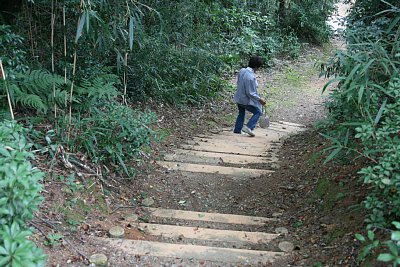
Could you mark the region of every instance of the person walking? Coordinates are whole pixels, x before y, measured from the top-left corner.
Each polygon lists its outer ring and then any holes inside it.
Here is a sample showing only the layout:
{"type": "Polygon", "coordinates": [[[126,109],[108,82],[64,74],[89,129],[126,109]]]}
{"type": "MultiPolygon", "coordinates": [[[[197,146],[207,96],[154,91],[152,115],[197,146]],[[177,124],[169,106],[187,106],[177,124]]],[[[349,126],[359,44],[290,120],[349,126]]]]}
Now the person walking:
{"type": "Polygon", "coordinates": [[[235,125],[234,133],[241,134],[243,130],[243,132],[253,137],[255,136],[253,131],[261,115],[262,115],[261,106],[266,104],[265,100],[259,96],[257,89],[258,85],[255,73],[263,64],[263,60],[258,56],[252,56],[249,60],[248,67],[241,69],[238,75],[237,80],[237,88],[236,92],[234,96],[234,100],[237,104],[238,110],[238,114],[235,125]],[[244,125],[245,115],[246,110],[253,114],[249,120],[246,125],[244,125]]]}

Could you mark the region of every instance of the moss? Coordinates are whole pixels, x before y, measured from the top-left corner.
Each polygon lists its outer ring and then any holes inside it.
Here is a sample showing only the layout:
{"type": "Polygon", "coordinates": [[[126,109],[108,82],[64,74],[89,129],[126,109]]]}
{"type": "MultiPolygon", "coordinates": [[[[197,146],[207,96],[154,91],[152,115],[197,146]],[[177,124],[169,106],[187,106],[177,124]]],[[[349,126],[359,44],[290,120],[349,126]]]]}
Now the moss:
{"type": "Polygon", "coordinates": [[[322,202],[320,208],[324,211],[328,211],[332,209],[337,201],[343,199],[348,195],[343,187],[344,186],[336,185],[338,184],[331,182],[329,179],[325,178],[321,178],[323,179],[319,179],[314,193],[314,200],[318,198],[318,199],[322,199],[322,202]]]}

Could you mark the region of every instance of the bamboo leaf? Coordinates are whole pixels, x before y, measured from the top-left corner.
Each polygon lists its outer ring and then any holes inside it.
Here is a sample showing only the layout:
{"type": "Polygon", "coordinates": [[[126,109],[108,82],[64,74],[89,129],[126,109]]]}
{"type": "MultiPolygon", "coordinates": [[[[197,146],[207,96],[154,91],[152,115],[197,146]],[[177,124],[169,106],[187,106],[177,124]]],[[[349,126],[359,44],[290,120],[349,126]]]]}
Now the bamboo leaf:
{"type": "Polygon", "coordinates": [[[334,143],[338,144],[339,145],[341,144],[339,140],[335,138],[325,134],[321,133],[319,133],[320,135],[334,143]]]}
{"type": "Polygon", "coordinates": [[[133,47],[134,37],[134,18],[135,17],[131,16],[129,22],[129,48],[131,51],[133,47]]]}
{"type": "Polygon", "coordinates": [[[358,101],[359,105],[361,103],[365,88],[365,85],[361,85],[360,88],[360,90],[358,92],[358,101]]]}
{"type": "Polygon", "coordinates": [[[341,81],[345,79],[344,77],[339,77],[335,78],[327,82],[324,86],[322,90],[322,93],[326,92],[325,91],[329,86],[330,85],[333,83],[338,82],[336,81],[341,81]]]}
{"type": "Polygon", "coordinates": [[[78,21],[78,25],[75,39],[75,44],[77,44],[80,37],[81,37],[86,18],[85,13],[83,13],[80,17],[78,21]]]}
{"type": "Polygon", "coordinates": [[[343,85],[344,88],[347,87],[348,84],[352,81],[355,74],[361,66],[361,64],[357,64],[352,70],[347,77],[344,84],[343,85]]]}
{"type": "Polygon", "coordinates": [[[389,33],[392,31],[392,30],[396,25],[399,21],[400,20],[400,16],[397,16],[389,26],[386,32],[389,33]]]}
{"type": "Polygon", "coordinates": [[[376,126],[379,122],[382,116],[384,110],[386,106],[387,101],[387,97],[382,104],[380,108],[376,117],[375,118],[374,123],[376,126]]]}
{"type": "Polygon", "coordinates": [[[366,71],[375,60],[376,59],[373,59],[369,61],[364,67],[361,71],[361,73],[362,75],[365,71],[366,73],[366,71]]]}
{"type": "Polygon", "coordinates": [[[85,12],[86,26],[86,32],[89,33],[90,25],[90,14],[89,12],[85,12]]]}
{"type": "Polygon", "coordinates": [[[350,131],[350,129],[348,129],[346,133],[346,135],[344,141],[344,147],[347,147],[349,139],[350,131]]]}
{"type": "Polygon", "coordinates": [[[332,160],[342,149],[342,147],[338,147],[334,150],[333,150],[331,154],[327,157],[323,163],[324,164],[325,164],[332,160]]]}

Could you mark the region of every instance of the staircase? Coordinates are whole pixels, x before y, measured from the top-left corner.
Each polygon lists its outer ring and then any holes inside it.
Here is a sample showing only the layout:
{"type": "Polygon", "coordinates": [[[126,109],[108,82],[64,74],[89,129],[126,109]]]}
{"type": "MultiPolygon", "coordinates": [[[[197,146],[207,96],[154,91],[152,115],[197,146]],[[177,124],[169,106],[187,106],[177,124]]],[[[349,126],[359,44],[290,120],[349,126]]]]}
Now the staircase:
{"type": "MultiPolygon", "coordinates": [[[[170,264],[173,266],[274,266],[277,261],[282,260],[294,246],[284,238],[288,230],[280,227],[279,214],[274,214],[271,218],[239,215],[155,208],[147,208],[149,223],[138,223],[134,226],[144,235],[137,239],[96,238],[101,242],[119,250],[126,256],[136,257],[147,257],[146,264],[141,265],[137,263],[131,266],[164,266],[160,261],[171,258],[175,263],[178,259],[181,265],[170,264]]],[[[199,135],[177,149],[171,154],[165,155],[164,160],[157,163],[168,169],[181,172],[190,179],[200,173],[209,174],[227,175],[233,179],[245,180],[273,172],[278,162],[277,152],[284,137],[305,130],[305,126],[287,122],[272,122],[268,129],[262,129],[258,128],[254,131],[257,136],[251,137],[232,133],[230,129],[224,129],[220,134],[199,135]],[[261,164],[266,167],[262,169],[249,168],[250,164],[261,164]]],[[[128,228],[125,236],[131,236],[128,228]]]]}

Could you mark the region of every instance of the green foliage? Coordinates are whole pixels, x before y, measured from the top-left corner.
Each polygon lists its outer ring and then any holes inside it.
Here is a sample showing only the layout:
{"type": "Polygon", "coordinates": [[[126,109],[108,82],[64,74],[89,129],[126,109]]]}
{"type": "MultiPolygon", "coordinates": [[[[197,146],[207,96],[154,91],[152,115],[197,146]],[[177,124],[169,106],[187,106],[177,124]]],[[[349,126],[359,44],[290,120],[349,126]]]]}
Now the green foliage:
{"type": "Polygon", "coordinates": [[[26,239],[31,233],[26,230],[25,221],[32,219],[34,210],[35,212],[43,198],[39,195],[42,187],[39,183],[43,176],[42,172],[32,166],[29,160],[33,158],[33,154],[28,151],[31,145],[27,141],[24,135],[25,131],[22,127],[13,122],[2,122],[0,125],[0,223],[2,227],[0,230],[0,266],[44,266],[45,258],[41,251],[35,247],[33,243],[26,239]]]}
{"type": "MultiPolygon", "coordinates": [[[[63,90],[64,82],[64,78],[60,76],[52,74],[46,71],[40,70],[34,70],[29,72],[19,73],[15,73],[14,79],[9,80],[8,87],[13,105],[19,108],[27,108],[32,109],[37,112],[44,113],[48,111],[54,104],[64,105],[67,94],[65,90],[63,90]],[[55,95],[53,91],[53,84],[56,88],[55,95]]],[[[4,90],[2,86],[0,86],[0,90],[4,90]]]]}
{"type": "MultiPolygon", "coordinates": [[[[36,113],[47,113],[54,108],[54,104],[59,109],[63,110],[67,108],[69,100],[69,91],[71,86],[71,82],[58,75],[50,73],[44,70],[35,70],[22,73],[16,72],[13,79],[7,79],[8,87],[13,105],[18,109],[27,109],[36,113]]],[[[117,75],[109,74],[105,74],[100,71],[96,71],[93,75],[86,78],[78,79],[75,83],[75,93],[72,98],[74,110],[87,111],[94,105],[100,105],[116,98],[119,94],[116,87],[120,82],[117,75]]],[[[4,84],[0,83],[0,90],[5,92],[4,84]]],[[[4,98],[2,104],[5,105],[6,99],[4,98]]]]}
{"type": "Polygon", "coordinates": [[[392,262],[394,267],[399,266],[400,266],[400,248],[399,244],[400,240],[400,223],[395,221],[391,223],[395,226],[396,230],[391,231],[391,236],[390,240],[385,242],[386,245],[389,250],[389,252],[387,253],[383,253],[378,256],[378,261],[387,262],[392,262]]]}
{"type": "Polygon", "coordinates": [[[379,240],[375,240],[375,234],[373,231],[369,230],[367,236],[367,238],[360,234],[357,234],[355,235],[356,239],[360,241],[363,245],[363,247],[357,258],[358,262],[360,262],[364,261],[367,257],[368,256],[377,249],[380,244],[380,242],[379,240]]]}
{"type": "MultiPolygon", "coordinates": [[[[30,5],[25,5],[23,11],[28,16],[17,16],[18,34],[28,37],[32,35],[32,64],[51,69],[53,55],[55,63],[55,73],[63,74],[66,67],[67,79],[76,81],[93,80],[93,70],[109,67],[123,82],[127,76],[127,90],[132,100],[137,101],[153,98],[178,104],[197,104],[217,95],[224,85],[221,78],[227,69],[238,68],[239,64],[246,64],[250,54],[260,54],[267,63],[274,57],[280,54],[293,57],[299,55],[300,47],[297,37],[303,38],[308,30],[307,36],[316,35],[315,31],[321,31],[327,15],[331,10],[329,5],[332,1],[326,0],[316,5],[310,1],[290,1],[287,6],[289,18],[293,19],[293,26],[278,27],[277,12],[277,1],[270,0],[236,1],[196,1],[184,0],[161,2],[156,0],[134,1],[79,1],[71,1],[55,2],[54,11],[56,15],[54,41],[54,47],[50,46],[51,27],[47,27],[52,12],[48,0],[39,0],[30,5]],[[39,28],[30,28],[31,32],[27,32],[28,17],[34,17],[39,28]],[[77,55],[76,67],[78,71],[72,76],[71,67],[75,50],[77,55]],[[61,13],[66,10],[67,22],[65,29],[62,25],[61,13]],[[66,48],[67,55],[64,57],[64,33],[68,38],[66,48]],[[303,19],[304,28],[298,28],[298,17],[303,19]]],[[[31,106],[39,101],[32,96],[31,103],[26,99],[20,99],[31,106]]]]}
{"type": "MultiPolygon", "coordinates": [[[[93,108],[89,116],[74,118],[73,125],[74,125],[69,143],[70,149],[74,151],[81,151],[85,152],[89,155],[93,162],[104,163],[112,162],[113,164],[121,166],[128,175],[131,174],[128,169],[127,161],[139,161],[142,149],[150,144],[154,135],[153,131],[149,128],[150,124],[156,121],[153,113],[145,113],[133,110],[126,106],[114,103],[110,103],[101,108],[97,107],[93,108]]],[[[60,124],[59,132],[63,137],[63,131],[67,128],[62,120],[60,124]]]]}
{"type": "MultiPolygon", "coordinates": [[[[364,203],[370,214],[366,221],[369,229],[388,227],[392,221],[398,220],[400,215],[400,104],[398,100],[400,96],[400,64],[398,60],[400,43],[398,36],[398,30],[400,26],[400,7],[397,2],[397,7],[385,1],[368,1],[377,4],[373,9],[365,7],[361,1],[356,1],[357,8],[353,8],[349,27],[346,34],[349,44],[346,52],[339,52],[333,60],[324,68],[325,74],[337,76],[330,82],[339,82],[338,87],[331,91],[327,105],[329,112],[329,124],[332,128],[328,138],[334,143],[331,147],[332,151],[326,161],[333,159],[344,152],[353,156],[363,157],[369,161],[369,165],[359,171],[363,182],[372,188],[364,203]],[[380,12],[371,17],[372,10],[380,12]],[[383,6],[388,9],[382,11],[383,6]]],[[[391,254],[380,255],[379,259],[389,262],[393,261],[396,267],[395,252],[400,248],[400,243],[389,241],[391,254]]],[[[373,249],[383,244],[373,238],[370,244],[366,246],[360,255],[361,259],[367,257],[373,249]]]]}
{"type": "Polygon", "coordinates": [[[20,36],[15,34],[11,32],[11,27],[6,25],[0,25],[0,52],[1,50],[0,59],[3,63],[6,74],[12,77],[15,71],[16,72],[26,71],[28,68],[26,58],[26,53],[23,49],[23,43],[24,39],[20,36]]]}
{"type": "Polygon", "coordinates": [[[334,5],[336,1],[332,0],[323,0],[319,1],[307,0],[298,0],[289,2],[291,7],[287,10],[286,14],[281,23],[286,27],[294,31],[296,35],[301,39],[306,40],[320,44],[327,42],[331,34],[331,30],[327,22],[328,19],[335,9],[334,5]]]}
{"type": "Polygon", "coordinates": [[[22,230],[20,226],[17,222],[14,222],[10,225],[3,225],[0,231],[0,266],[9,267],[38,267],[45,266],[45,256],[41,250],[36,247],[33,242],[27,239],[27,238],[31,233],[25,230],[22,230]]]}
{"type": "Polygon", "coordinates": [[[47,240],[44,243],[44,245],[49,246],[56,246],[60,245],[60,241],[64,236],[62,234],[54,233],[55,234],[50,234],[47,236],[47,240]]]}

